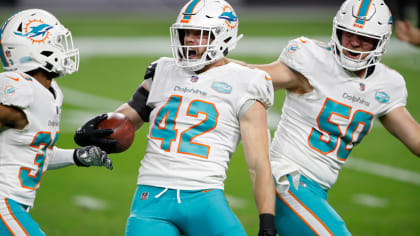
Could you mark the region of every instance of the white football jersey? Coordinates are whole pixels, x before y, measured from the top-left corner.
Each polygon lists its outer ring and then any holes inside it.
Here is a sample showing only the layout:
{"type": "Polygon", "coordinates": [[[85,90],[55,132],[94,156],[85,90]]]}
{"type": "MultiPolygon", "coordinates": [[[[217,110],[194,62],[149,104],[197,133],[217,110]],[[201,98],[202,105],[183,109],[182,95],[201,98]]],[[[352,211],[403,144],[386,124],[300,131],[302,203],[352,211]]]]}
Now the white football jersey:
{"type": "Polygon", "coordinates": [[[306,94],[299,95],[286,90],[286,97],[282,109],[282,114],[271,147],[270,156],[272,163],[273,174],[277,180],[287,172],[295,170],[318,183],[325,189],[329,189],[336,181],[339,172],[352,150],[372,129],[375,119],[386,114],[395,108],[406,105],[407,91],[403,77],[397,72],[380,63],[376,65],[374,71],[367,78],[362,79],[343,69],[336,61],[328,44],[302,37],[291,41],[283,51],[279,59],[289,67],[305,76],[313,87],[313,91],[306,94]]]}
{"type": "Polygon", "coordinates": [[[146,153],[139,170],[138,184],[177,189],[189,190],[206,189],[223,189],[226,173],[231,156],[235,150],[240,139],[240,117],[249,107],[249,100],[258,100],[268,108],[273,104],[273,89],[271,79],[266,73],[260,70],[247,68],[234,63],[214,68],[200,74],[190,73],[177,66],[173,58],[162,58],[158,60],[153,80],[146,80],[147,84],[150,89],[147,105],[153,108],[151,113],[146,153]]]}
{"type": "Polygon", "coordinates": [[[53,79],[51,87],[54,90],[55,96],[47,89],[35,79],[23,73],[9,72],[4,72],[0,74],[0,103],[4,105],[16,107],[22,110],[25,114],[29,124],[22,130],[3,127],[0,131],[0,196],[7,197],[27,206],[33,206],[35,195],[40,183],[43,173],[47,170],[48,160],[53,153],[53,147],[59,135],[59,123],[63,96],[61,91],[53,79]]]}

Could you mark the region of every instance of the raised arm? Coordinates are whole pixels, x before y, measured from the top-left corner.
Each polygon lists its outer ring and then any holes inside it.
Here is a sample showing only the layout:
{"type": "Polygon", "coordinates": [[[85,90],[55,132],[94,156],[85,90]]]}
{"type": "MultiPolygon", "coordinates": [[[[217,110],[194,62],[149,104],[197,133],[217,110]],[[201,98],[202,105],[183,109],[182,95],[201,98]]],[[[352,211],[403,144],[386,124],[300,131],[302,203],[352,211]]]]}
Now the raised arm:
{"type": "Polygon", "coordinates": [[[231,59],[227,59],[227,61],[236,63],[244,66],[257,68],[262,70],[268,73],[272,80],[274,89],[277,90],[282,88],[287,89],[295,93],[302,94],[308,92],[312,90],[312,88],[308,81],[304,76],[297,72],[291,69],[282,62],[278,60],[268,64],[248,64],[242,61],[231,59]]]}
{"type": "Polygon", "coordinates": [[[262,230],[267,233],[263,235],[275,235],[268,232],[275,232],[274,222],[275,202],[275,196],[274,185],[271,173],[271,169],[269,161],[269,147],[267,119],[267,114],[264,105],[259,102],[255,102],[243,116],[240,121],[240,127],[245,156],[253,186],[254,197],[260,218],[260,234],[262,230]]]}
{"type": "Polygon", "coordinates": [[[397,138],[414,154],[420,157],[420,126],[417,122],[411,115],[405,107],[400,107],[393,110],[384,116],[380,118],[381,122],[388,131],[397,138]]]}
{"type": "Polygon", "coordinates": [[[417,28],[413,26],[410,22],[406,21],[397,21],[396,24],[396,36],[401,40],[409,43],[415,46],[420,46],[420,29],[417,28]]]}

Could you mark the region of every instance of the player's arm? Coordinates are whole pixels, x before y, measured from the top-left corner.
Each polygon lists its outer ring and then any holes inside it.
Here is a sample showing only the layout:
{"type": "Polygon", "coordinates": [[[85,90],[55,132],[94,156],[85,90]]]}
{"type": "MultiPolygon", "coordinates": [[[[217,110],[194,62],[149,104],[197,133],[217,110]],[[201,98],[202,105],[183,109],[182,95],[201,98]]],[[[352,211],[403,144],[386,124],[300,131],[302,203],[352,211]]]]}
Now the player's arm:
{"type": "Polygon", "coordinates": [[[380,119],[385,128],[393,135],[397,138],[405,145],[406,145],[411,152],[419,157],[420,157],[420,126],[417,122],[411,115],[405,107],[399,107],[394,109],[381,118],[380,119]]]}
{"type": "Polygon", "coordinates": [[[141,117],[136,111],[135,109],[131,107],[128,103],[125,103],[123,104],[114,111],[123,114],[133,123],[136,130],[140,128],[144,123],[143,119],[141,117]]]}
{"type": "Polygon", "coordinates": [[[307,79],[301,74],[293,70],[286,65],[282,62],[278,60],[268,64],[248,64],[242,61],[231,59],[225,59],[228,61],[236,63],[244,66],[257,68],[262,70],[266,72],[270,75],[273,85],[275,91],[282,88],[287,89],[294,93],[303,94],[312,90],[312,88],[309,83],[307,79]]]}
{"type": "MultiPolygon", "coordinates": [[[[47,169],[56,169],[64,167],[75,164],[81,166],[104,166],[109,169],[112,169],[112,164],[111,160],[107,157],[106,153],[99,148],[94,146],[90,146],[81,148],[73,149],[60,149],[54,146],[52,158],[48,158],[49,164],[47,169]]],[[[23,129],[28,123],[26,116],[23,111],[17,108],[0,104],[0,129],[4,127],[8,127],[18,129],[23,129]]]]}
{"type": "MultiPolygon", "coordinates": [[[[153,79],[157,64],[158,63],[151,63],[148,67],[144,76],[145,80],[137,89],[128,103],[123,104],[114,112],[124,113],[133,124],[136,130],[142,126],[144,122],[148,122],[150,113],[153,109],[146,105],[149,94],[149,89],[146,80],[149,82],[153,79]]],[[[114,153],[117,149],[117,142],[118,141],[104,138],[114,133],[112,129],[97,129],[99,123],[103,120],[107,119],[108,115],[106,113],[95,117],[88,121],[75,132],[74,139],[77,144],[81,146],[95,145],[100,147],[108,153],[114,153]]]]}
{"type": "Polygon", "coordinates": [[[146,82],[143,82],[135,92],[129,102],[122,105],[118,108],[115,112],[123,113],[131,120],[134,125],[136,130],[140,128],[144,123],[149,121],[149,116],[152,108],[146,105],[149,94],[149,90],[147,87],[146,82]]]}
{"type": "Polygon", "coordinates": [[[76,164],[78,166],[82,167],[99,166],[103,166],[111,170],[113,169],[112,161],[107,155],[107,153],[100,148],[96,146],[91,145],[74,149],[63,149],[56,147],[53,148],[53,153],[49,159],[48,157],[48,170],[52,170],[61,168],[76,164]]]}
{"type": "Polygon", "coordinates": [[[260,218],[260,233],[267,233],[261,235],[275,235],[274,217],[275,207],[275,196],[274,185],[272,177],[268,151],[269,147],[267,119],[267,113],[263,104],[259,102],[255,102],[243,115],[240,120],[240,128],[244,152],[250,175],[253,186],[253,191],[254,197],[260,218]]]}
{"type": "Polygon", "coordinates": [[[24,112],[18,108],[1,104],[0,105],[0,129],[4,127],[6,127],[18,129],[23,129],[28,123],[26,116],[24,112]]]}

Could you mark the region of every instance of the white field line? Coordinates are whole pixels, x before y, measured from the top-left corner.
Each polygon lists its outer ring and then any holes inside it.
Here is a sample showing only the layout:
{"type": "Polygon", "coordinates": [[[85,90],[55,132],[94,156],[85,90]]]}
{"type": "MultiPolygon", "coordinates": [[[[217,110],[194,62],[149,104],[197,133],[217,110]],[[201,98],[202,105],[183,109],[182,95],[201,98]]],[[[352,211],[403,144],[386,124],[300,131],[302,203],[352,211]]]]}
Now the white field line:
{"type": "MultiPolygon", "coordinates": [[[[81,107],[81,110],[69,109],[63,111],[61,130],[63,132],[73,132],[85,122],[91,118],[99,114],[115,110],[119,105],[125,102],[100,96],[93,95],[68,88],[62,87],[65,99],[64,98],[64,103],[81,107]]],[[[410,171],[382,164],[369,161],[354,157],[350,157],[347,161],[344,167],[370,174],[384,177],[395,180],[420,186],[420,173],[410,171]]],[[[279,119],[279,114],[271,112],[268,117],[272,129],[276,127],[276,123],[279,119]]]]}
{"type": "Polygon", "coordinates": [[[384,198],[380,198],[369,194],[355,194],[353,197],[353,201],[357,203],[358,204],[373,208],[384,208],[388,207],[389,203],[389,200],[384,198]]]}
{"type": "Polygon", "coordinates": [[[105,210],[110,205],[105,201],[94,197],[83,195],[77,195],[73,197],[73,201],[74,205],[75,205],[88,210],[105,210]]]}
{"type": "Polygon", "coordinates": [[[371,174],[384,177],[402,182],[414,184],[420,187],[420,173],[415,173],[417,172],[410,171],[395,167],[373,162],[351,156],[346,162],[344,167],[348,168],[362,172],[371,174]]]}
{"type": "MultiPolygon", "coordinates": [[[[80,49],[81,59],[97,56],[153,56],[157,57],[164,56],[171,56],[172,54],[169,37],[96,37],[80,37],[74,39],[76,47],[80,49]]],[[[282,50],[293,37],[246,37],[246,35],[238,44],[236,48],[229,56],[259,56],[278,57],[282,50]]],[[[402,42],[392,37],[384,57],[393,56],[405,56],[420,53],[420,49],[402,42]]],[[[329,42],[331,37],[327,36],[313,37],[313,38],[324,42],[329,42]]]]}

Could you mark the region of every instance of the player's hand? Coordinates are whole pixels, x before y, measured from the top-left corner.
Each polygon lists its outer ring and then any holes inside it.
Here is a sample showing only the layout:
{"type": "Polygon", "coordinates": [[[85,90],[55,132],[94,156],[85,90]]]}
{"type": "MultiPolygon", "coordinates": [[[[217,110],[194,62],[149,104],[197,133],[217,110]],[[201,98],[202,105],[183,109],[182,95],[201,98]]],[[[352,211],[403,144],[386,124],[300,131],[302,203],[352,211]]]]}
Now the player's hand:
{"type": "Polygon", "coordinates": [[[275,226],[274,215],[270,214],[260,214],[259,219],[260,217],[260,226],[258,236],[275,236],[276,234],[276,230],[275,226]]]}
{"type": "Polygon", "coordinates": [[[113,149],[114,151],[117,144],[117,141],[115,140],[106,139],[105,137],[111,135],[114,131],[111,129],[97,129],[98,124],[109,117],[106,113],[95,117],[88,121],[81,127],[77,129],[74,136],[74,140],[78,145],[83,146],[94,145],[99,147],[108,153],[111,153],[113,149]]]}
{"type": "Polygon", "coordinates": [[[107,153],[100,148],[95,146],[85,146],[87,147],[76,148],[74,152],[73,158],[76,165],[81,166],[89,167],[90,166],[104,166],[108,169],[112,171],[113,167],[111,159],[107,156],[107,153]]]}

